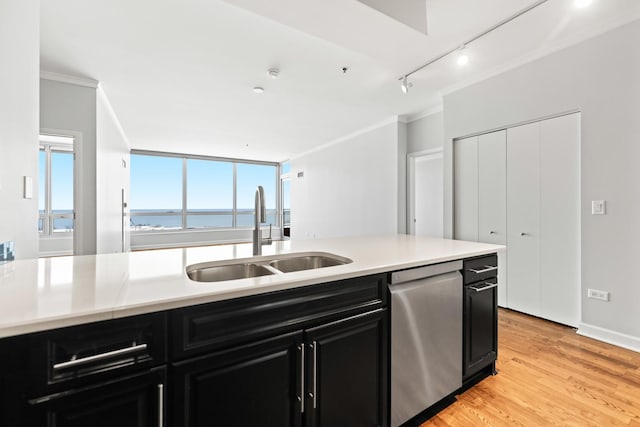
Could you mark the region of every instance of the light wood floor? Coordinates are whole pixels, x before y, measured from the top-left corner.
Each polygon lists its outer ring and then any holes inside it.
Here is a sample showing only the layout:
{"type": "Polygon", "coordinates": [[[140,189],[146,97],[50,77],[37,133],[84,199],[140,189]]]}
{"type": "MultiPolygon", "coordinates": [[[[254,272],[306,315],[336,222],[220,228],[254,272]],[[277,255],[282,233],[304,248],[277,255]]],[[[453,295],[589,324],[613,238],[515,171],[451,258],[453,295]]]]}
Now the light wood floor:
{"type": "Polygon", "coordinates": [[[640,354],[577,335],[574,329],[511,311],[501,309],[499,315],[499,326],[498,375],[487,378],[458,397],[456,402],[425,423],[420,427],[443,426],[555,426],[608,426],[621,425],[640,426],[640,354]]]}

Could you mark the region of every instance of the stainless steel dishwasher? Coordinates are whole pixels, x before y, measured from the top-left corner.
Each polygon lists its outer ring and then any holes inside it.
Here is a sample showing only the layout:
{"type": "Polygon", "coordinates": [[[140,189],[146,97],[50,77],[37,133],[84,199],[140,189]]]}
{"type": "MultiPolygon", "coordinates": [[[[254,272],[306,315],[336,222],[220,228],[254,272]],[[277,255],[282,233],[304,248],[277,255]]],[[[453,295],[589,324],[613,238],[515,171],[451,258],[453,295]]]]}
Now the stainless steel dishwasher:
{"type": "Polygon", "coordinates": [[[407,421],[461,387],[462,383],[462,310],[463,304],[462,261],[450,262],[400,271],[392,273],[389,286],[391,305],[391,426],[396,427],[407,421]]]}

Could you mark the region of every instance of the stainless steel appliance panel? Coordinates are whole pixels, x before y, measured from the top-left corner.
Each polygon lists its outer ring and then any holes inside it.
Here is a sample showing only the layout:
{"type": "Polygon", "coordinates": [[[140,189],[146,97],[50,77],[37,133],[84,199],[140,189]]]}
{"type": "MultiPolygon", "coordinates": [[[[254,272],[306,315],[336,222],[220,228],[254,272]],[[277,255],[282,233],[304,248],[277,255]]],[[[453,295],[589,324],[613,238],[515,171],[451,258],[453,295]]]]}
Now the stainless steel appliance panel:
{"type": "Polygon", "coordinates": [[[389,286],[391,297],[391,427],[397,427],[461,387],[462,383],[462,317],[463,295],[462,276],[459,271],[462,263],[454,262],[447,269],[441,265],[431,272],[437,274],[431,277],[415,279],[415,272],[409,274],[413,280],[397,284],[402,279],[396,277],[389,286]]]}

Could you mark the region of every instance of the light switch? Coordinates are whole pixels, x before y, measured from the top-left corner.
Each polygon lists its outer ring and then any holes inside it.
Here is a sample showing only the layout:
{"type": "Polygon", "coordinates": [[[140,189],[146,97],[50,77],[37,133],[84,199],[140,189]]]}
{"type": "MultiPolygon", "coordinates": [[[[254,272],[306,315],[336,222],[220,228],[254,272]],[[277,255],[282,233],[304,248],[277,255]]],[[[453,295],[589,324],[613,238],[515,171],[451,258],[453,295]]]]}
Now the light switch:
{"type": "Polygon", "coordinates": [[[24,185],[24,190],[23,188],[24,194],[24,198],[27,199],[32,199],[33,197],[33,181],[32,177],[28,176],[24,176],[24,181],[23,179],[24,185]]]}
{"type": "Polygon", "coordinates": [[[592,215],[605,215],[606,213],[606,201],[604,200],[593,200],[592,203],[592,215]]]}

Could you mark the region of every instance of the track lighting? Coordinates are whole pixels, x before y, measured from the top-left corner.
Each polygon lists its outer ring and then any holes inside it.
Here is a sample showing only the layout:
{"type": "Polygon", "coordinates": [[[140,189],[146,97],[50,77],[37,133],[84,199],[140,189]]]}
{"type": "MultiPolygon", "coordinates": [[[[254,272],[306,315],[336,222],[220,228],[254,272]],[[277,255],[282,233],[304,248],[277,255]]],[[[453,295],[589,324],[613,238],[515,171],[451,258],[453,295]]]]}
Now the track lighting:
{"type": "Polygon", "coordinates": [[[407,81],[407,76],[404,76],[402,80],[401,87],[401,89],[403,93],[407,94],[409,90],[413,85],[412,83],[407,81]]]}
{"type": "Polygon", "coordinates": [[[459,66],[463,66],[467,64],[469,62],[469,58],[467,52],[467,50],[464,45],[459,48],[458,52],[457,63],[459,66]]]}
{"type": "MultiPolygon", "coordinates": [[[[423,64],[412,71],[405,74],[398,79],[402,81],[401,89],[405,94],[413,84],[407,82],[407,78],[417,72],[431,65],[458,51],[457,63],[461,66],[466,65],[469,61],[468,54],[464,50],[465,45],[472,43],[490,33],[549,1],[550,0],[538,0],[523,9],[497,23],[467,40],[460,46],[444,52],[423,64]]],[[[582,8],[587,6],[594,0],[574,0],[576,7],[582,8]]]]}

